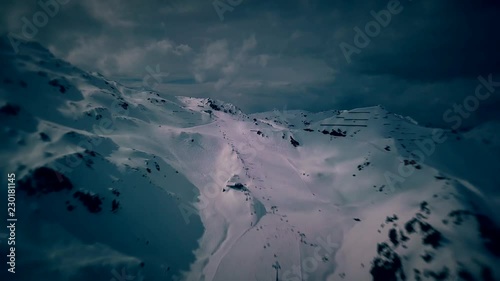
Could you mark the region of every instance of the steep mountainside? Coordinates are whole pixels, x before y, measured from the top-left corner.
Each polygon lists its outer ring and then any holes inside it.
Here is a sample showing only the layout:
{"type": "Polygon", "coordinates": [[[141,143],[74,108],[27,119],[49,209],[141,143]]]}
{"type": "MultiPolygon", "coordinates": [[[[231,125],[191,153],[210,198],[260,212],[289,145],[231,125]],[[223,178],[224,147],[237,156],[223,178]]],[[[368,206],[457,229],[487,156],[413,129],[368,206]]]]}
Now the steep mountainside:
{"type": "MultiPolygon", "coordinates": [[[[16,173],[17,260],[15,273],[18,280],[320,280],[500,280],[500,270],[493,265],[500,261],[499,194],[498,162],[500,151],[495,131],[499,124],[489,124],[465,133],[422,127],[411,119],[390,113],[381,106],[314,113],[296,110],[279,110],[255,114],[245,114],[235,106],[217,100],[170,96],[157,92],[127,88],[96,73],[85,72],[55,57],[41,46],[31,42],[19,55],[12,52],[6,38],[0,42],[0,157],[1,183],[6,186],[8,173],[16,173]]],[[[0,247],[5,254],[9,247],[2,241],[0,247]]],[[[2,192],[1,202],[7,202],[7,192],[2,192]]],[[[0,276],[11,276],[3,270],[0,276]]]]}

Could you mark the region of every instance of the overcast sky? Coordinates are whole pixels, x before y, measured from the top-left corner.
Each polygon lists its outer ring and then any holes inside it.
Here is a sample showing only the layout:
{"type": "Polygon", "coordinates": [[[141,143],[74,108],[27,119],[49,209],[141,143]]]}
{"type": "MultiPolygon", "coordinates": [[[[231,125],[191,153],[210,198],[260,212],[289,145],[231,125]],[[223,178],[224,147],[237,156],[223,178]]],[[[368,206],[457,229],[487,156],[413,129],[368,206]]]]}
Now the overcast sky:
{"type": "MultiPolygon", "coordinates": [[[[161,74],[154,79],[147,79],[148,85],[168,94],[215,98],[234,103],[248,113],[276,109],[303,109],[313,111],[344,109],[381,104],[391,111],[410,116],[424,124],[430,123],[444,126],[443,113],[455,103],[462,104],[467,96],[474,95],[479,74],[486,78],[491,74],[493,81],[500,81],[499,1],[491,0],[458,1],[402,0],[398,3],[393,0],[379,1],[358,0],[350,1],[320,0],[151,0],[144,1],[62,0],[57,10],[52,9],[46,25],[38,12],[45,10],[35,1],[2,0],[0,6],[0,31],[23,37],[23,26],[38,23],[39,27],[32,37],[47,47],[56,55],[88,71],[96,71],[128,85],[142,87],[150,72],[160,70],[161,74]],[[356,37],[357,29],[365,33],[368,26],[368,41],[356,37]],[[374,15],[378,12],[381,23],[374,24],[374,15]]],[[[473,123],[483,122],[497,117],[500,107],[500,86],[487,100],[481,100],[479,106],[466,121],[473,123]]]]}

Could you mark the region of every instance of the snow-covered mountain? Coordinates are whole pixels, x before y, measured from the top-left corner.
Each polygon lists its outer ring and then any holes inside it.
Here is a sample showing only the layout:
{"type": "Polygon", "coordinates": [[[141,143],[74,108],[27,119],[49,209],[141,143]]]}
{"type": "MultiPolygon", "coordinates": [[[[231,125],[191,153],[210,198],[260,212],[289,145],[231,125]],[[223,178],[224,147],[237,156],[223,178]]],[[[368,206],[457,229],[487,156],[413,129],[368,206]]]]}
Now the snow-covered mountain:
{"type": "MultiPolygon", "coordinates": [[[[2,38],[0,50],[0,150],[2,186],[7,187],[7,173],[16,173],[16,275],[2,269],[2,280],[249,280],[486,280],[500,280],[500,236],[499,143],[494,134],[499,124],[493,124],[465,133],[422,127],[410,118],[390,113],[381,106],[314,113],[296,110],[279,110],[255,114],[246,114],[233,105],[210,99],[173,97],[157,92],[127,88],[96,73],[85,72],[57,58],[36,43],[26,43],[18,55],[12,51],[7,40],[2,38]]],[[[10,247],[0,236],[2,253],[8,253],[10,247]]],[[[1,194],[2,206],[7,206],[7,190],[1,194]]],[[[6,221],[7,213],[2,209],[2,222],[6,221]]]]}

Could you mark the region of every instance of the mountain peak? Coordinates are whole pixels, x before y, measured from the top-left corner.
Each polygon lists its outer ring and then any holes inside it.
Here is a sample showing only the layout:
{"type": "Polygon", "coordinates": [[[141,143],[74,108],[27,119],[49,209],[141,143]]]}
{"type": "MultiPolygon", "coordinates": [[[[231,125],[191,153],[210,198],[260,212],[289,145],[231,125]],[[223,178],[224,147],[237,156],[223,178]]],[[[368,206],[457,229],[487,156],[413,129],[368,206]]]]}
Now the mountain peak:
{"type": "Polygon", "coordinates": [[[123,268],[151,280],[208,280],[215,281],[277,278],[281,280],[417,280],[429,276],[451,281],[460,276],[498,278],[499,196],[496,164],[500,156],[495,142],[486,143],[463,133],[422,127],[410,118],[391,113],[380,106],[320,112],[284,109],[246,115],[234,105],[210,98],[170,97],[162,93],[128,88],[97,74],[90,74],[56,58],[36,44],[28,43],[17,57],[12,51],[1,51],[0,56],[7,66],[0,70],[0,137],[2,141],[1,160],[5,171],[16,173],[18,214],[26,223],[17,234],[19,259],[18,268],[27,268],[35,262],[41,266],[19,274],[21,280],[31,280],[43,276],[51,280],[74,280],[106,276],[116,277],[123,268]]]}

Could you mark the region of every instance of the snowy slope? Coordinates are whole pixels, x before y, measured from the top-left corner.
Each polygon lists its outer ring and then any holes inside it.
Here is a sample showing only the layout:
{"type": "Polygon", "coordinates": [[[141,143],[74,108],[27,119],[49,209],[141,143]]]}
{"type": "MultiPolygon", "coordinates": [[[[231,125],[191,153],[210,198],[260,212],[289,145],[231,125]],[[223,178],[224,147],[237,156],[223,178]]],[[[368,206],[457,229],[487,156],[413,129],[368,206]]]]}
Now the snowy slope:
{"type": "MultiPolygon", "coordinates": [[[[1,40],[0,126],[2,183],[7,183],[6,174],[15,172],[17,180],[18,254],[16,279],[25,280],[264,280],[499,280],[500,237],[499,220],[498,139],[494,138],[496,125],[484,126],[466,134],[422,127],[409,118],[390,113],[381,106],[314,113],[297,110],[280,110],[248,115],[233,105],[216,100],[169,96],[161,93],[127,88],[96,73],[88,73],[56,58],[38,44],[30,43],[17,55],[9,50],[8,41],[1,40]]],[[[2,253],[7,251],[6,243],[0,243],[2,253]]],[[[1,202],[8,202],[4,191],[1,202]]]]}

